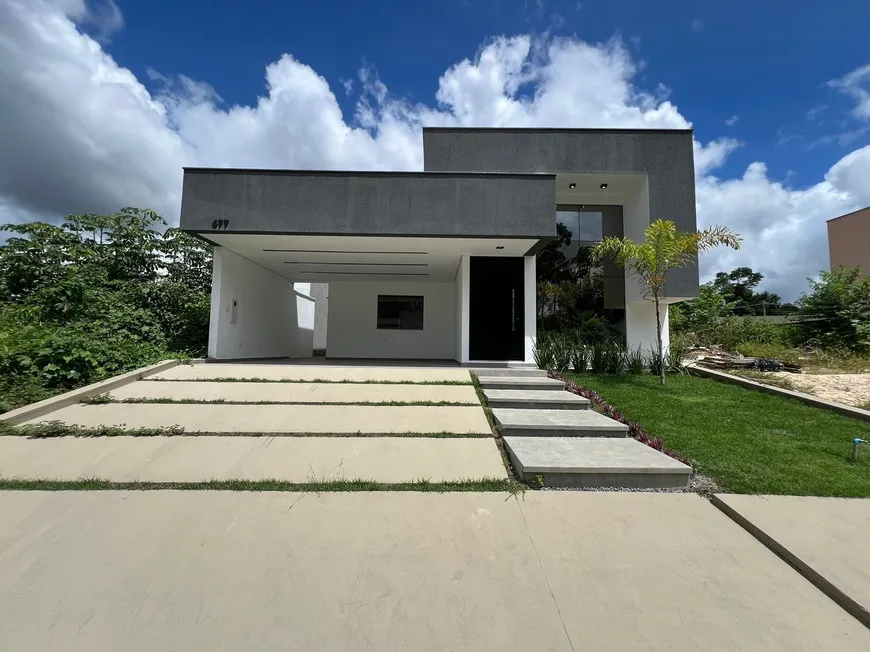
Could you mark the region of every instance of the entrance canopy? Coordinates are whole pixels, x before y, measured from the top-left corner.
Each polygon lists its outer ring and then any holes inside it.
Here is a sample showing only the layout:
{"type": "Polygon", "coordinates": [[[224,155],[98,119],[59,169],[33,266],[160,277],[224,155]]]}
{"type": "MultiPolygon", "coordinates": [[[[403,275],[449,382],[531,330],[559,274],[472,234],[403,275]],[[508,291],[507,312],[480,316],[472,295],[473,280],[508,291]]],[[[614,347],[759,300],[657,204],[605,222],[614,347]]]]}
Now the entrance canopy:
{"type": "Polygon", "coordinates": [[[359,281],[433,282],[454,283],[462,256],[522,256],[539,243],[536,239],[444,238],[322,236],[209,233],[204,236],[209,240],[289,280],[305,283],[359,281]]]}

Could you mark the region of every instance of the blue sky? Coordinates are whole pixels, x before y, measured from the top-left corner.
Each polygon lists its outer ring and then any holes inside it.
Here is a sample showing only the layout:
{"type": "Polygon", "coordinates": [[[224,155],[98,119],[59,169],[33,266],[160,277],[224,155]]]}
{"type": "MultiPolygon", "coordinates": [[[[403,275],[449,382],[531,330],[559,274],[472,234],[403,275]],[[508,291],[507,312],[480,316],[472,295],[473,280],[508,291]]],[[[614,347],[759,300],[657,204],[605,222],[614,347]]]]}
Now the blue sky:
{"type": "MultiPolygon", "coordinates": [[[[263,69],[285,52],[310,65],[339,92],[342,80],[356,79],[361,65],[372,66],[392,93],[432,104],[439,76],[453,64],[472,55],[489,37],[533,32],[579,37],[588,42],[602,42],[619,35],[645,67],[638,80],[650,90],[662,83],[671,90],[670,98],[694,126],[701,141],[729,135],[745,144],[729,158],[721,173],[736,176],[753,160],[765,160],[773,178],[809,182],[823,174],[849,148],[870,143],[870,132],[849,136],[861,127],[845,115],[850,99],[824,84],[868,62],[867,31],[870,20],[870,2],[843,0],[832,3],[774,0],[736,0],[729,2],[614,0],[439,0],[392,0],[293,2],[274,0],[117,0],[126,22],[122,33],[106,47],[119,63],[132,69],[141,80],[149,67],[166,75],[181,74],[210,83],[228,104],[251,104],[264,90],[263,69]],[[848,143],[828,142],[844,133],[848,143]],[[738,120],[730,126],[725,123],[736,115],[738,120]]],[[[352,116],[355,95],[337,94],[346,115],[352,116]]]]}
{"type": "Polygon", "coordinates": [[[422,169],[422,126],[695,128],[697,223],[728,225],[745,238],[740,252],[717,250],[701,258],[702,279],[744,264],[765,274],[764,288],[792,299],[807,287],[805,279],[828,267],[825,220],[870,204],[870,52],[865,45],[870,3],[854,0],[831,2],[748,0],[717,2],[598,0],[370,0],[366,2],[245,0],[0,0],[0,89],[0,127],[0,223],[59,219],[70,213],[111,212],[125,206],[150,207],[177,223],[183,165],[329,169],[422,169]]]}

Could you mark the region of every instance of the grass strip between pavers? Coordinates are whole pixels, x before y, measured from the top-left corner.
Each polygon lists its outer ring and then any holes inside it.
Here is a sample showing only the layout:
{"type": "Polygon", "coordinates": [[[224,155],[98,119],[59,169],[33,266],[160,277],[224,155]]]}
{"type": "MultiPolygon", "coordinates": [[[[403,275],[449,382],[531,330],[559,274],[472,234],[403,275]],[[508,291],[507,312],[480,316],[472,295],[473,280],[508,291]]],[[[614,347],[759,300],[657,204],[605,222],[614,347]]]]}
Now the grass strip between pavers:
{"type": "Polygon", "coordinates": [[[0,436],[19,436],[37,439],[46,439],[66,437],[86,437],[90,438],[103,437],[208,437],[347,437],[366,438],[389,437],[414,438],[492,438],[492,433],[458,433],[446,431],[434,432],[389,432],[381,433],[345,432],[328,433],[318,432],[265,432],[261,431],[245,432],[186,431],[183,427],[175,425],[164,427],[149,428],[145,427],[128,429],[120,426],[104,426],[86,427],[71,425],[58,421],[31,424],[11,425],[0,422],[0,436]]]}
{"type": "Polygon", "coordinates": [[[389,407],[478,407],[473,403],[466,403],[451,401],[372,401],[350,402],[328,401],[315,402],[305,401],[239,401],[223,399],[183,399],[161,398],[146,398],[106,399],[102,395],[95,397],[82,399],[80,403],[87,405],[127,404],[142,404],[227,405],[240,405],[247,406],[270,405],[309,406],[348,406],[389,407]]]}
{"type": "Polygon", "coordinates": [[[169,378],[147,377],[139,380],[143,382],[191,382],[256,383],[311,384],[363,384],[386,385],[425,385],[448,386],[466,386],[472,384],[471,380],[465,381],[436,380],[422,381],[400,380],[337,380],[317,378],[313,379],[279,379],[235,377],[193,378],[169,378]]]}
{"type": "Polygon", "coordinates": [[[508,479],[488,478],[438,482],[423,480],[400,483],[387,483],[361,479],[298,483],[273,479],[255,480],[212,480],[200,482],[119,482],[96,478],[72,480],[22,479],[0,477],[0,490],[29,491],[81,491],[126,490],[149,491],[160,490],[211,491],[270,491],[319,493],[334,492],[382,492],[391,491],[437,493],[462,492],[505,492],[516,494],[527,490],[526,486],[508,479]]]}

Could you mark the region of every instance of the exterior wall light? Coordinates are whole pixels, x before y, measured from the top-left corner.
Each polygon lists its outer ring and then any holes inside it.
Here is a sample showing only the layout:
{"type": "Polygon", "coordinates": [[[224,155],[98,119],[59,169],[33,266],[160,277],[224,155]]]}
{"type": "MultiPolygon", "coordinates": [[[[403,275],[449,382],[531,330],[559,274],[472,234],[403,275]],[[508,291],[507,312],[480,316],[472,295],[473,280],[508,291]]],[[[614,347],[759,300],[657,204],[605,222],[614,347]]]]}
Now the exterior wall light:
{"type": "Polygon", "coordinates": [[[575,189],[576,187],[576,183],[570,183],[569,185],[569,189],[575,189]]]}
{"type": "Polygon", "coordinates": [[[600,189],[604,190],[607,189],[608,185],[607,183],[603,183],[601,184],[600,185],[600,189]]]}

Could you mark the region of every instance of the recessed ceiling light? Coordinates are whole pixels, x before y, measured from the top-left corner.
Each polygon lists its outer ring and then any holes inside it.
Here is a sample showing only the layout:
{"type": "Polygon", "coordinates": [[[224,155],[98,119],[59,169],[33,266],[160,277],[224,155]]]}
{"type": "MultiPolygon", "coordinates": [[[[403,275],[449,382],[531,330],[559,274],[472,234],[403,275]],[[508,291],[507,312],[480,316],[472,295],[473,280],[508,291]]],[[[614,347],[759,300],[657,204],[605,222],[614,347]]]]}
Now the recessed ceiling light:
{"type": "Polygon", "coordinates": [[[569,189],[575,189],[576,187],[576,183],[570,183],[569,185],[569,189]]]}
{"type": "Polygon", "coordinates": [[[496,249],[499,250],[503,250],[504,248],[504,246],[497,246],[496,249]]]}
{"type": "Polygon", "coordinates": [[[608,185],[607,183],[603,183],[601,184],[600,185],[600,189],[604,190],[607,189],[608,185]]]}

